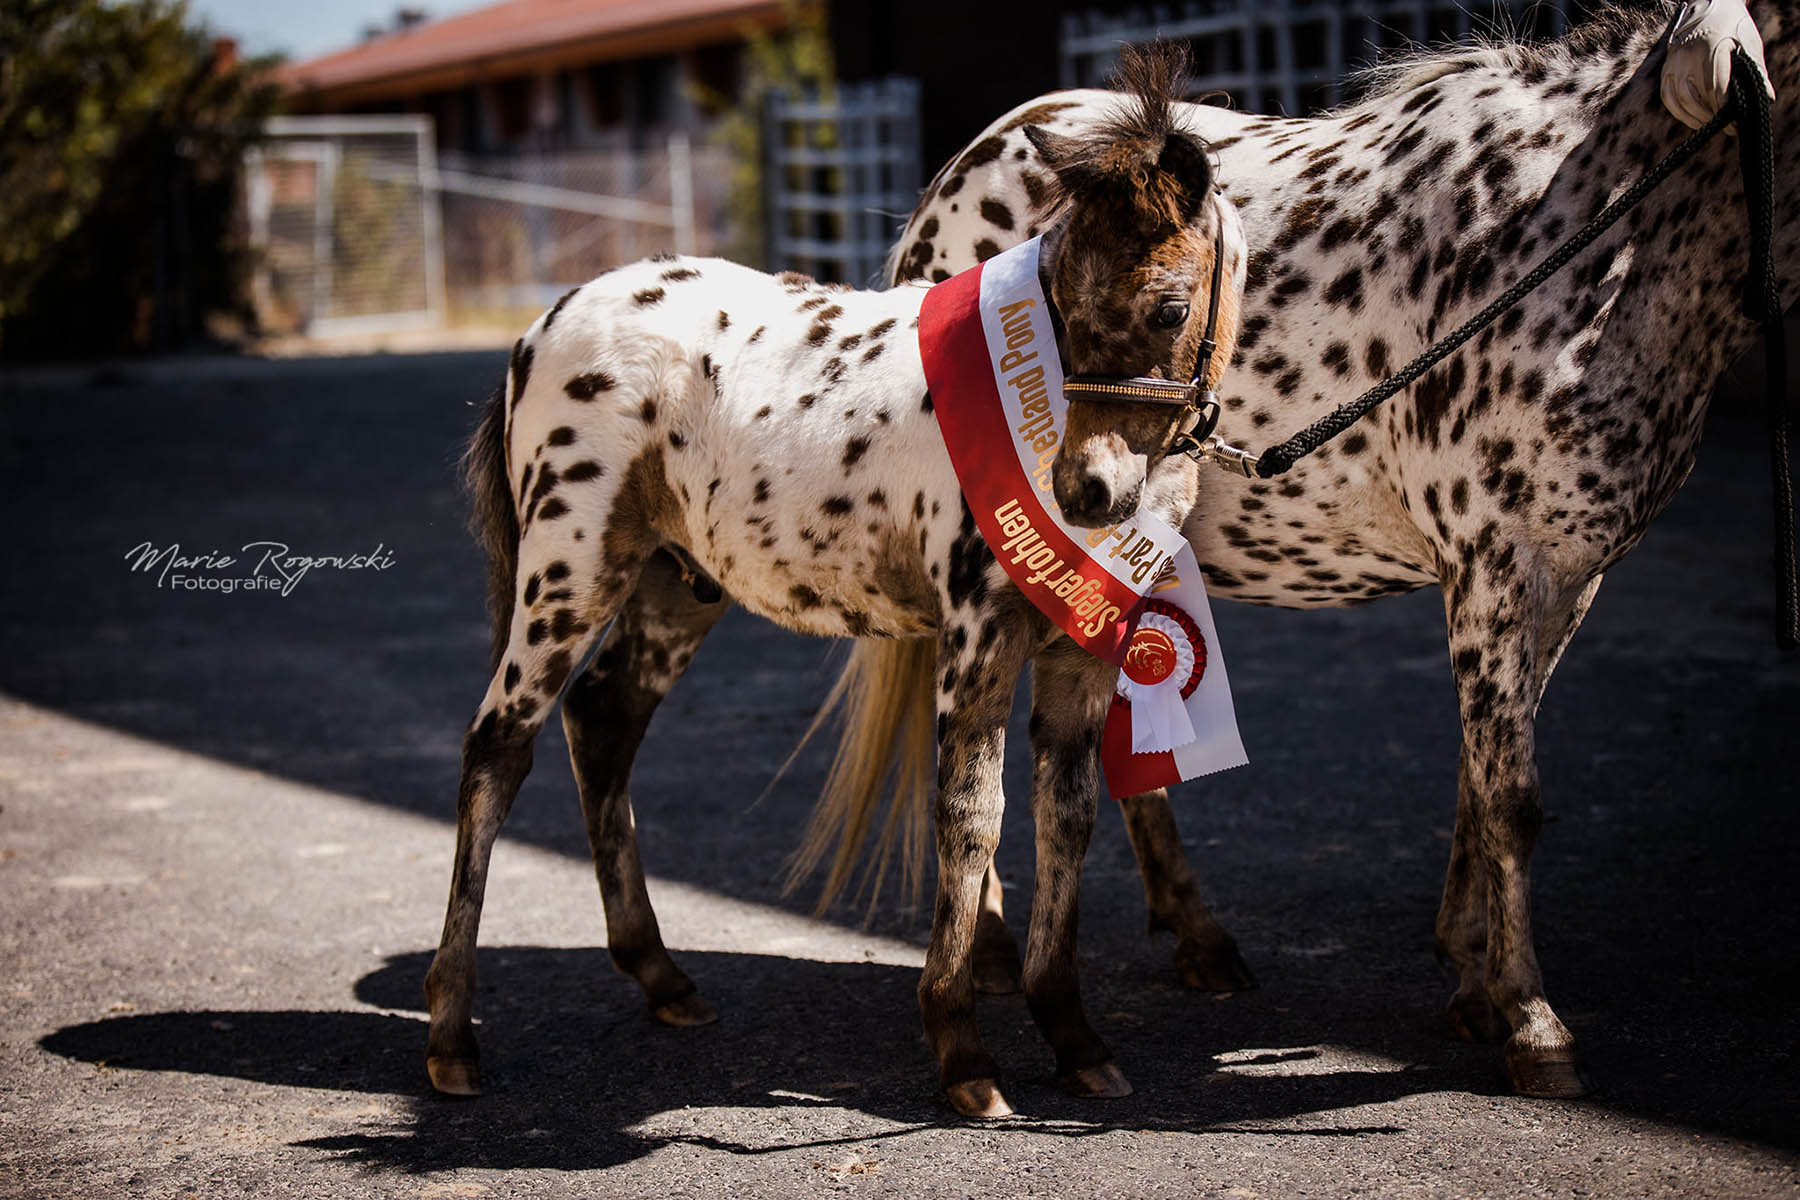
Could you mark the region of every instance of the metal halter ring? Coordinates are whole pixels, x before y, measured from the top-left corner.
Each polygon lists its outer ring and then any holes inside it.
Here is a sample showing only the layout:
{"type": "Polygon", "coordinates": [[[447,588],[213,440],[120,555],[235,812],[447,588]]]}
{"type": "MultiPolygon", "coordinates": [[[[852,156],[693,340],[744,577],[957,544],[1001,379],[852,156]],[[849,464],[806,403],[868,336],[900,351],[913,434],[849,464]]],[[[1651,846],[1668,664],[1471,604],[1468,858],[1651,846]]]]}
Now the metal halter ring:
{"type": "Polygon", "coordinates": [[[1220,417],[1221,407],[1215,393],[1208,389],[1200,392],[1199,397],[1191,407],[1182,427],[1177,431],[1170,450],[1170,454],[1185,454],[1200,461],[1207,441],[1211,439],[1220,417]]]}

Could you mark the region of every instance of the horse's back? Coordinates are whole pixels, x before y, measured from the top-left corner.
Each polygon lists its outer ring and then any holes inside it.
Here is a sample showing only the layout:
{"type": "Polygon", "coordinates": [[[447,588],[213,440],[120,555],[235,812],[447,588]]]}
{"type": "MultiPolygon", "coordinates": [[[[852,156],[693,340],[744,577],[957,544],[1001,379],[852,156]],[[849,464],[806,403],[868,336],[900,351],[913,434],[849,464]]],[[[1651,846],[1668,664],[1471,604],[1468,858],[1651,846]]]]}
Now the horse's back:
{"type": "Polygon", "coordinates": [[[592,493],[596,504],[633,504],[657,538],[683,548],[743,606],[788,627],[821,635],[916,635],[932,629],[940,603],[924,557],[955,534],[960,512],[956,482],[929,407],[915,334],[922,289],[859,293],[794,274],[770,275],[718,259],[664,258],[624,266],[577,289],[536,322],[513,357],[532,363],[512,416],[513,478],[526,460],[564,448],[624,490],[592,493]]]}
{"type": "Polygon", "coordinates": [[[754,308],[740,316],[726,311],[730,327],[710,355],[709,387],[695,398],[689,445],[672,448],[666,457],[672,483],[684,499],[683,544],[742,605],[789,628],[829,636],[912,636],[935,628],[940,595],[925,558],[953,536],[960,511],[957,483],[931,411],[915,336],[922,291],[864,292],[832,289],[791,277],[775,277],[754,308]]]}

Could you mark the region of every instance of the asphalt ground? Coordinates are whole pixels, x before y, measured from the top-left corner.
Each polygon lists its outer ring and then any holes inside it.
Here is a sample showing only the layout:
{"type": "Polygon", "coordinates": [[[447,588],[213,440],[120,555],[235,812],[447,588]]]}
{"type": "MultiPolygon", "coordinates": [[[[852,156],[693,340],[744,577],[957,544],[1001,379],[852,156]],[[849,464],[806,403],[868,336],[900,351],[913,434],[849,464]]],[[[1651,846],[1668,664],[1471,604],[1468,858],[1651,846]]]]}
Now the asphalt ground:
{"type": "MultiPolygon", "coordinates": [[[[666,940],[723,1019],[689,1031],[653,1025],[633,984],[612,971],[560,729],[551,725],[494,861],[478,1003],[488,1095],[467,1103],[432,1096],[424,1076],[421,984],[446,896],[459,736],[486,682],[481,562],[463,527],[451,461],[504,357],[490,352],[281,362],[213,361],[5,375],[0,395],[0,1195],[37,1197],[618,1195],[1751,1196],[1800,1194],[1795,868],[1800,663],[1772,649],[1766,454],[1755,419],[1717,407],[1693,480],[1608,582],[1551,687],[1538,722],[1547,822],[1535,864],[1538,943],[1551,998],[1578,1037],[1591,1097],[1555,1103],[1508,1096],[1496,1048],[1449,1041],[1431,930],[1453,814],[1458,727],[1435,591],[1352,610],[1306,614],[1216,606],[1251,766],[1178,790],[1176,811],[1206,891],[1263,985],[1225,998],[1180,989],[1162,941],[1145,936],[1142,894],[1120,820],[1105,808],[1087,864],[1081,946],[1088,1007],[1137,1090],[1121,1102],[1066,1098],[1019,996],[984,999],[979,1016],[1020,1117],[992,1125],[959,1122],[938,1097],[913,997],[929,908],[844,906],[818,921],[779,881],[823,768],[815,753],[769,784],[832,679],[832,647],[736,613],[722,623],[653,726],[633,779],[640,833],[666,940]],[[228,552],[261,540],[313,555],[385,552],[387,569],[313,570],[287,593],[185,591],[127,567],[139,543],[228,552]]],[[[1012,926],[1022,934],[1031,881],[1029,812],[1013,804],[1000,854],[1012,926]]],[[[1027,791],[1021,735],[1007,773],[1010,796],[1027,791]]]]}

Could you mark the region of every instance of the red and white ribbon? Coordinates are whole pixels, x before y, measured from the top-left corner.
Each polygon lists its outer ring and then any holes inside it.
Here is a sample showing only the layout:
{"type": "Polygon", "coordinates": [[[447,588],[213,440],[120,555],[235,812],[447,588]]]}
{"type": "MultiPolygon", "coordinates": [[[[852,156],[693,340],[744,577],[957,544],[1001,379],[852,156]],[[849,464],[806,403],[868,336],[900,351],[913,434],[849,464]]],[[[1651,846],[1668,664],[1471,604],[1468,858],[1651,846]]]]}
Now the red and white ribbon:
{"type": "Polygon", "coordinates": [[[985,539],[1014,585],[1065,633],[1091,653],[1127,668],[1103,740],[1103,761],[1115,797],[1247,762],[1238,735],[1204,589],[1191,549],[1177,529],[1148,512],[1101,531],[1082,529],[1066,523],[1052,498],[1050,468],[1061,445],[1067,408],[1054,326],[1038,274],[1040,239],[1031,239],[930,289],[919,313],[919,344],[933,408],[967,503],[985,539]],[[1158,780],[1122,791],[1119,781],[1158,780]]]}
{"type": "Polygon", "coordinates": [[[1131,708],[1131,750],[1135,753],[1150,753],[1186,745],[1194,740],[1196,732],[1182,702],[1200,683],[1207,666],[1208,644],[1194,621],[1182,608],[1151,597],[1145,601],[1117,683],[1117,693],[1131,708]]]}
{"type": "Polygon", "coordinates": [[[1226,667],[1203,581],[1190,545],[1183,545],[1175,558],[1174,583],[1158,588],[1145,602],[1139,625],[1127,652],[1102,739],[1102,764],[1110,793],[1118,799],[1248,763],[1237,725],[1226,667]]]}

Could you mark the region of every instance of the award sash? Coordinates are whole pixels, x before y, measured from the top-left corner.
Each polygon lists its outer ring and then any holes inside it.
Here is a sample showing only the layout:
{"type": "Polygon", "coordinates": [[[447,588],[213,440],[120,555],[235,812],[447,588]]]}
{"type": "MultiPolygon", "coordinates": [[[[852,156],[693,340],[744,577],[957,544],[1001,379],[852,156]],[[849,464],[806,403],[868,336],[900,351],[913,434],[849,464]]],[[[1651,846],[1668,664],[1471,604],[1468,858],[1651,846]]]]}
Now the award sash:
{"type": "Polygon", "coordinates": [[[919,345],[933,408],[967,503],[984,538],[1010,579],[1057,627],[1092,654],[1124,667],[1103,738],[1102,756],[1110,790],[1118,798],[1246,762],[1230,700],[1229,686],[1197,562],[1181,533],[1153,514],[1141,512],[1112,528],[1089,530],[1067,524],[1053,500],[1050,468],[1060,448],[1067,407],[1050,305],[1038,277],[1040,239],[1033,238],[930,289],[920,310],[919,345]]]}
{"type": "Polygon", "coordinates": [[[1140,596],[1171,563],[1184,539],[1166,523],[1146,513],[1109,530],[1086,530],[1065,523],[1052,498],[1050,468],[1058,450],[1066,412],[1059,355],[1048,304],[1038,278],[1039,239],[1034,238],[929,290],[920,311],[919,342],[934,410],[967,502],[985,539],[1015,584],[1051,620],[1082,647],[1110,662],[1122,661],[1140,596]]]}

